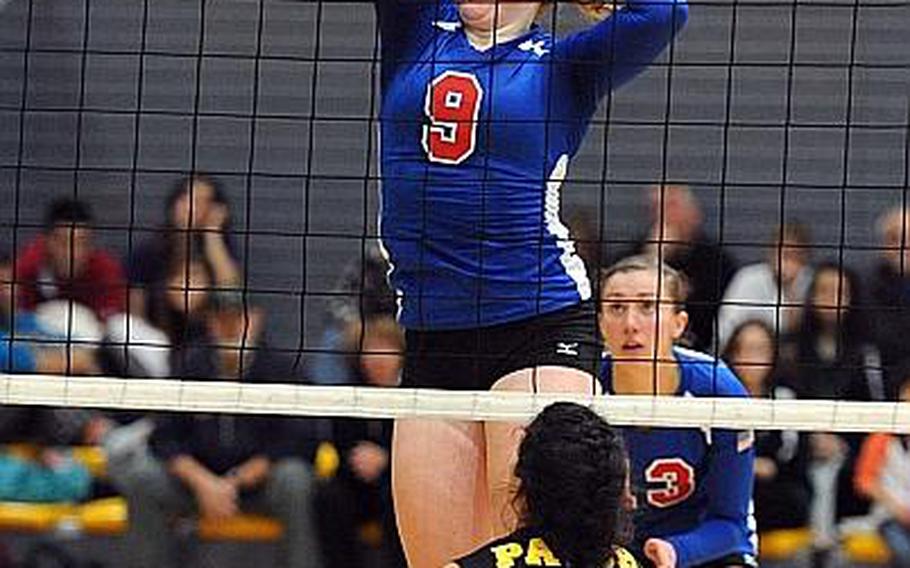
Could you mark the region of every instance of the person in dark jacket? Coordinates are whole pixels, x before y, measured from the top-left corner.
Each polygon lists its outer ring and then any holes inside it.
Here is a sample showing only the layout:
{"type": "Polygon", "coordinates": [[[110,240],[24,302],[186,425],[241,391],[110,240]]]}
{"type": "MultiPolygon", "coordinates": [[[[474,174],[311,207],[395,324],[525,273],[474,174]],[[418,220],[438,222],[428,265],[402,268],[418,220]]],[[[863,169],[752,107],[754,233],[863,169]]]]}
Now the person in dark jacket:
{"type": "MultiPolygon", "coordinates": [[[[242,511],[257,511],[276,516],[285,526],[282,566],[293,568],[319,568],[322,564],[313,518],[314,481],[310,466],[301,458],[309,449],[301,444],[300,422],[269,416],[240,416],[205,414],[160,415],[150,441],[151,450],[144,465],[133,468],[128,479],[121,478],[121,488],[128,501],[130,519],[128,537],[133,549],[133,566],[156,568],[174,566],[174,541],[169,521],[172,517],[194,515],[215,519],[226,519],[242,511]]],[[[179,360],[178,376],[198,380],[224,380],[250,382],[294,381],[291,362],[268,350],[262,336],[264,314],[256,308],[246,310],[239,297],[214,293],[208,313],[208,341],[187,346],[179,360]]]]}
{"type": "MultiPolygon", "coordinates": [[[[858,298],[862,297],[859,279],[855,272],[836,261],[826,261],[817,266],[810,285],[800,327],[795,334],[784,338],[781,345],[781,382],[791,387],[798,398],[865,401],[883,401],[886,397],[880,352],[868,333],[869,321],[864,312],[858,308],[858,298]]],[[[864,438],[862,434],[841,434],[815,432],[810,435],[811,458],[809,472],[814,494],[811,510],[816,549],[823,558],[835,549],[837,542],[836,524],[839,518],[866,515],[869,503],[854,491],[852,480],[855,461],[864,438]]]]}
{"type": "MultiPolygon", "coordinates": [[[[796,431],[757,431],[755,442],[756,455],[754,471],[755,479],[754,491],[755,517],[759,532],[808,526],[812,493],[808,473],[810,452],[807,435],[796,431]]],[[[792,399],[797,395],[788,387],[776,384],[776,342],[773,328],[763,320],[748,320],[736,327],[730,336],[723,358],[748,390],[751,396],[759,398],[792,399]]]]}
{"type": "Polygon", "coordinates": [[[897,384],[903,379],[898,371],[900,363],[910,356],[910,348],[906,339],[910,336],[910,231],[910,208],[896,207],[885,212],[878,224],[881,242],[883,247],[879,262],[874,269],[869,286],[869,301],[862,307],[871,326],[872,337],[880,348],[885,372],[887,396],[891,400],[897,399],[897,384]]]}
{"type": "Polygon", "coordinates": [[[704,231],[704,214],[698,201],[690,188],[684,185],[657,185],[648,193],[651,224],[646,235],[629,250],[616,257],[605,251],[608,261],[605,266],[629,255],[647,255],[667,264],[686,275],[689,287],[685,309],[690,316],[685,341],[697,350],[710,353],[714,345],[716,318],[724,293],[736,269],[735,261],[723,248],[721,244],[711,239],[704,231]]]}
{"type": "MultiPolygon", "coordinates": [[[[390,455],[393,421],[385,419],[355,419],[345,418],[332,420],[332,441],[339,454],[340,464],[336,477],[321,491],[320,526],[328,568],[345,568],[363,565],[362,547],[358,537],[358,527],[377,526],[381,531],[374,537],[379,548],[381,567],[396,568],[406,565],[397,530],[391,496],[390,455]]],[[[381,388],[398,387],[403,362],[404,342],[403,331],[392,317],[380,315],[367,319],[365,323],[354,320],[344,329],[344,344],[351,375],[357,377],[357,384],[381,388]]]]}

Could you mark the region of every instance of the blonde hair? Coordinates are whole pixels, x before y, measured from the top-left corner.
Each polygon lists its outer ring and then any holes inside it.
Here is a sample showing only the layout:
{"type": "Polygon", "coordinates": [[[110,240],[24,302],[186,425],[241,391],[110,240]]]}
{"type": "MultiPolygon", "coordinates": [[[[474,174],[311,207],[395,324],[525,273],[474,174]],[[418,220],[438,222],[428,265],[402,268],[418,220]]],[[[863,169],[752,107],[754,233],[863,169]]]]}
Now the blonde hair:
{"type": "MultiPolygon", "coordinates": [[[[576,7],[586,18],[592,21],[600,21],[609,17],[616,8],[618,3],[616,0],[572,0],[576,7]]],[[[554,0],[544,0],[538,12],[537,17],[540,17],[547,8],[554,3],[554,0]]]]}
{"type": "Polygon", "coordinates": [[[688,282],[685,275],[663,262],[658,262],[654,257],[643,255],[635,255],[623,259],[602,271],[600,278],[600,291],[605,290],[610,279],[617,274],[645,271],[653,271],[658,273],[663,281],[662,287],[668,292],[672,301],[681,310],[688,295],[688,282]]]}
{"type": "Polygon", "coordinates": [[[618,3],[616,0],[602,1],[595,0],[583,2],[581,1],[576,1],[576,7],[589,19],[593,21],[600,21],[609,17],[616,10],[618,3]]]}

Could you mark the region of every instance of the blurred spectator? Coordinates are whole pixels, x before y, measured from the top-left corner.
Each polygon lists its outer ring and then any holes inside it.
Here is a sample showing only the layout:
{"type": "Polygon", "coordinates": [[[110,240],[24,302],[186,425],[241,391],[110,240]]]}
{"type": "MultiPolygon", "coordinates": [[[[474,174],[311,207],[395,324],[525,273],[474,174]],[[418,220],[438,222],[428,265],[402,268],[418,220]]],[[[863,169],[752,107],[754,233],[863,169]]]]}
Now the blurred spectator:
{"type": "MultiPolygon", "coordinates": [[[[881,218],[877,226],[884,249],[871,281],[870,304],[867,308],[872,327],[873,336],[882,351],[882,359],[886,369],[893,370],[897,364],[910,356],[910,345],[907,340],[910,335],[910,231],[910,209],[897,207],[887,211],[881,218]]],[[[886,373],[889,398],[893,399],[897,394],[895,381],[887,378],[893,373],[886,373]]],[[[903,378],[898,376],[897,381],[903,378]]]]}
{"type": "MultiPolygon", "coordinates": [[[[400,545],[392,506],[389,461],[392,433],[392,421],[380,419],[338,419],[333,421],[333,442],[340,454],[340,467],[337,475],[322,493],[321,526],[327,562],[330,568],[342,568],[363,566],[363,557],[357,536],[357,528],[377,524],[381,530],[379,541],[382,567],[393,568],[407,565],[400,545]]],[[[404,334],[393,318],[386,315],[370,318],[364,326],[355,321],[348,325],[344,333],[350,371],[360,385],[387,388],[398,387],[403,364],[404,334]]]]}
{"type": "Polygon", "coordinates": [[[130,311],[154,322],[161,319],[167,310],[165,295],[169,279],[195,263],[201,263],[209,273],[209,287],[230,289],[240,285],[241,271],[231,246],[230,235],[230,207],[224,190],[219,182],[203,174],[196,174],[176,182],[167,198],[165,208],[165,223],[163,229],[139,245],[129,257],[130,311]]]}
{"type": "MultiPolygon", "coordinates": [[[[173,271],[167,275],[159,291],[156,291],[155,311],[150,320],[151,324],[164,332],[177,354],[182,347],[204,339],[208,331],[205,319],[208,307],[213,293],[212,289],[213,277],[207,264],[199,258],[186,264],[175,266],[173,271]]],[[[177,364],[172,361],[172,367],[177,364]]]]}
{"type": "Polygon", "coordinates": [[[13,288],[13,260],[8,250],[2,249],[0,253],[0,372],[4,373],[19,372],[32,372],[36,369],[35,352],[35,339],[40,333],[36,319],[32,313],[23,309],[16,309],[13,288]]]}
{"type": "Polygon", "coordinates": [[[37,350],[41,359],[40,365],[42,372],[54,374],[81,375],[96,375],[100,373],[98,354],[104,335],[104,327],[89,307],[69,300],[55,300],[42,303],[36,310],[34,315],[42,334],[37,350]]]}
{"type": "MultiPolygon", "coordinates": [[[[110,427],[110,422],[102,413],[78,408],[52,408],[25,406],[0,406],[0,444],[16,444],[22,446],[12,450],[5,448],[0,452],[0,500],[32,502],[66,502],[79,501],[89,496],[92,486],[92,478],[85,466],[73,460],[66,445],[97,445],[110,427]]],[[[13,314],[16,318],[17,342],[3,345],[0,361],[13,349],[14,371],[60,374],[93,374],[98,371],[95,358],[101,327],[90,309],[79,304],[61,300],[42,303],[36,315],[19,310],[11,312],[11,296],[6,285],[0,283],[0,315],[13,314]]]]}
{"type": "Polygon", "coordinates": [[[885,400],[879,351],[868,335],[868,323],[861,310],[854,309],[860,293],[858,279],[853,271],[836,263],[827,262],[817,266],[811,281],[799,328],[785,338],[781,350],[785,377],[800,398],[860,400],[885,400]]]}
{"type": "Polygon", "coordinates": [[[35,310],[39,304],[52,300],[70,300],[88,306],[102,322],[112,315],[126,311],[126,287],[121,266],[111,255],[94,245],[92,226],[93,218],[87,205],[80,201],[69,199],[58,199],[47,208],[44,232],[27,245],[18,256],[15,273],[17,304],[25,310],[35,310]]]}
{"type": "MultiPolygon", "coordinates": [[[[89,496],[92,488],[92,477],[86,466],[74,460],[67,449],[30,444],[16,447],[13,451],[6,449],[0,450],[0,501],[49,503],[82,501],[89,496]]],[[[44,429],[54,418],[53,414],[45,411],[2,408],[0,412],[0,420],[4,428],[10,426],[17,430],[32,430],[37,427],[44,429]]],[[[26,440],[18,438],[9,442],[21,444],[26,440]]]]}
{"type": "MultiPolygon", "coordinates": [[[[879,352],[868,336],[868,327],[861,311],[854,309],[856,298],[861,296],[855,272],[829,261],[818,266],[813,275],[798,331],[787,338],[781,348],[782,375],[800,398],[871,401],[885,399],[879,352]]],[[[852,478],[855,461],[863,437],[859,435],[839,435],[817,432],[810,435],[811,459],[809,474],[815,496],[810,513],[818,556],[825,557],[837,544],[836,521],[840,518],[865,514],[869,503],[853,490],[852,478]]]]}
{"type": "Polygon", "coordinates": [[[600,233],[600,224],[589,208],[578,208],[570,210],[566,217],[566,224],[569,228],[571,237],[574,243],[577,255],[583,260],[592,284],[597,282],[601,267],[600,251],[603,247],[603,239],[600,233]]]}
{"type": "MultiPolygon", "coordinates": [[[[321,567],[312,514],[314,480],[310,468],[300,456],[312,451],[313,439],[302,436],[299,421],[267,416],[242,416],[195,414],[160,416],[150,441],[152,452],[131,463],[127,472],[117,472],[118,484],[128,500],[130,519],[128,538],[132,544],[136,565],[160,568],[174,565],[174,539],[169,522],[173,516],[198,515],[222,520],[241,511],[256,511],[274,515],[282,521],[285,527],[282,565],[292,567],[321,567]]],[[[206,335],[185,347],[187,352],[176,371],[179,376],[199,380],[240,380],[246,382],[290,382],[295,379],[290,362],[267,348],[264,336],[264,313],[256,308],[246,309],[241,297],[220,291],[206,309],[206,335]]]]}
{"type": "Polygon", "coordinates": [[[329,307],[329,319],[327,323],[317,351],[312,357],[309,367],[309,376],[312,381],[319,384],[350,384],[356,382],[359,378],[352,373],[345,344],[345,330],[351,323],[381,315],[394,315],[396,311],[396,298],[388,284],[387,277],[389,266],[378,245],[372,244],[367,247],[362,261],[354,262],[344,269],[329,307]]]}
{"type": "Polygon", "coordinates": [[[800,223],[784,224],[775,234],[775,244],[766,261],[746,266],[737,271],[726,290],[718,315],[718,348],[723,351],[734,329],[747,320],[761,320],[768,324],[777,336],[792,330],[799,324],[799,309],[805,300],[811,278],[811,269],[809,265],[809,248],[811,241],[808,229],[800,223]]]}
{"type": "Polygon", "coordinates": [[[139,316],[125,313],[112,316],[107,322],[104,348],[100,354],[103,358],[105,374],[123,377],[166,378],[170,376],[170,340],[164,332],[156,328],[139,316]]]}
{"type": "MultiPolygon", "coordinates": [[[[88,375],[98,374],[99,370],[96,356],[102,335],[102,327],[88,307],[70,301],[58,300],[41,304],[35,314],[35,326],[38,331],[37,342],[32,345],[32,366],[28,371],[45,374],[88,375]]],[[[98,444],[111,425],[100,412],[77,408],[54,409],[39,407],[14,407],[0,407],[0,442],[29,442],[48,445],[98,444]]]]}
{"type": "MultiPolygon", "coordinates": [[[[760,532],[808,526],[811,489],[807,473],[809,453],[807,436],[795,431],[757,431],[755,445],[756,453],[754,499],[756,521],[760,532]]],[[[763,320],[751,320],[740,324],[731,334],[723,357],[755,398],[794,399],[796,394],[784,385],[775,385],[776,341],[772,328],[763,320]]]]}
{"type": "Polygon", "coordinates": [[[703,211],[689,187],[682,185],[655,186],[649,193],[649,204],[652,224],[647,235],[636,247],[633,254],[646,254],[654,256],[685,274],[688,279],[689,291],[686,309],[689,315],[688,335],[692,346],[698,350],[708,352],[713,346],[715,324],[718,306],[735,268],[734,261],[721,247],[703,232],[703,211]]]}
{"type": "MultiPolygon", "coordinates": [[[[884,433],[873,433],[863,443],[854,478],[858,492],[872,500],[873,505],[871,514],[892,553],[891,566],[898,568],[910,568],[910,436],[884,433]]],[[[910,404],[910,361],[906,361],[897,368],[899,400],[910,404]]]]}

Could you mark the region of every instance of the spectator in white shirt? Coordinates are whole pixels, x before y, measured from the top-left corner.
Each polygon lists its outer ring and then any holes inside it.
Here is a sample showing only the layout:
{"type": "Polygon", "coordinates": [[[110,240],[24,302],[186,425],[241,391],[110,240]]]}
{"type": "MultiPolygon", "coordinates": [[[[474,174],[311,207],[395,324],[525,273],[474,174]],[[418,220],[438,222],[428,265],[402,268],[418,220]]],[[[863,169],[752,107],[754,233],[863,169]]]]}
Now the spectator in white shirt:
{"type": "Polygon", "coordinates": [[[736,273],[727,288],[718,315],[717,350],[722,352],[733,331],[744,322],[751,320],[764,321],[778,336],[793,329],[798,322],[800,307],[805,299],[811,279],[812,271],[809,263],[811,240],[808,229],[800,223],[789,223],[782,226],[775,233],[775,243],[765,262],[745,266],[736,273]]]}

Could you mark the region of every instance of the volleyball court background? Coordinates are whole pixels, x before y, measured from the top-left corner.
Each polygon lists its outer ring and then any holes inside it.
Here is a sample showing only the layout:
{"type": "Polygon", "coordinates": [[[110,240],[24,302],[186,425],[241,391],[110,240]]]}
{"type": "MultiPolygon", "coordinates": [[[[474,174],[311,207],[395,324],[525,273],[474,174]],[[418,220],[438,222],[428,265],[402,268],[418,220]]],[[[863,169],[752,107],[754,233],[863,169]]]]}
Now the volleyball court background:
{"type": "MultiPolygon", "coordinates": [[[[273,341],[278,348],[315,348],[326,302],[342,265],[361,256],[363,237],[375,234],[375,115],[375,34],[370,3],[265,1],[244,1],[208,2],[113,0],[45,2],[9,2],[0,14],[0,215],[2,238],[25,242],[39,227],[44,206],[53,196],[76,195],[94,205],[100,241],[124,255],[162,221],[164,196],[176,176],[196,168],[223,179],[233,204],[235,239],[251,295],[270,308],[273,341]]],[[[735,5],[726,1],[694,3],[692,20],[669,55],[615,94],[600,115],[611,123],[593,125],[564,190],[565,211],[581,208],[601,224],[605,241],[634,241],[646,227],[646,186],[664,180],[691,184],[706,212],[706,231],[720,240],[741,264],[762,258],[774,227],[782,218],[809,222],[820,257],[839,255],[854,266],[868,266],[875,254],[874,219],[888,205],[901,203],[907,186],[909,53],[905,38],[910,21],[907,4],[888,0],[781,2],[759,0],[735,5]]],[[[562,10],[560,22],[571,22],[574,10],[562,10]]]]}
{"type": "MultiPolygon", "coordinates": [[[[234,240],[250,298],[269,309],[269,337],[273,347],[303,352],[303,361],[318,348],[342,265],[357,263],[376,227],[376,39],[370,3],[137,0],[10,1],[0,10],[0,241],[22,245],[41,230],[44,206],[57,196],[76,196],[94,206],[97,240],[123,257],[163,221],[165,197],[175,179],[191,171],[206,171],[224,182],[232,203],[234,240]]],[[[592,217],[613,253],[641,236],[647,225],[647,188],[659,182],[691,184],[705,212],[705,230],[742,264],[765,258],[775,224],[798,219],[812,226],[815,259],[838,258],[863,270],[878,256],[875,218],[889,206],[906,202],[910,150],[910,54],[906,39],[910,16],[906,1],[723,2],[693,2],[691,21],[669,54],[607,100],[572,166],[564,191],[564,212],[581,211],[592,217]]],[[[562,10],[559,21],[570,28],[575,11],[562,10]]]]}

